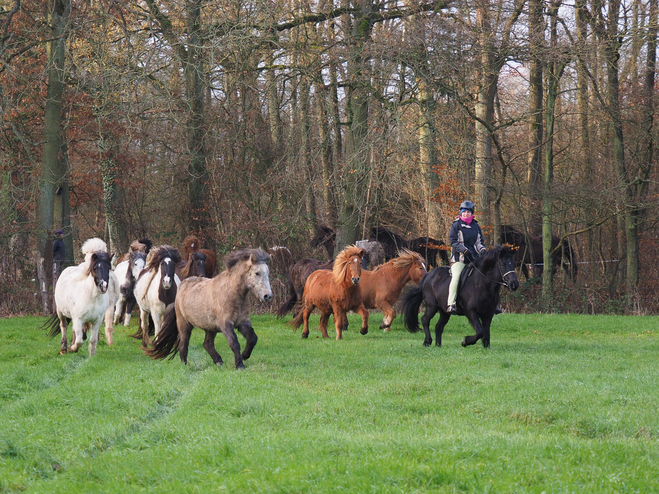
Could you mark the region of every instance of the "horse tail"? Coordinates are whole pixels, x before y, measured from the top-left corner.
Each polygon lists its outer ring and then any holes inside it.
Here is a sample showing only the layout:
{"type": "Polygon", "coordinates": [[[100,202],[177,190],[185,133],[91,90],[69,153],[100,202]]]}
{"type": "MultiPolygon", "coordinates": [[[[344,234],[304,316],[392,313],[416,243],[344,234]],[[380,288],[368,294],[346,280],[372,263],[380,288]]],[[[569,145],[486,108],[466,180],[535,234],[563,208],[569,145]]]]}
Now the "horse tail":
{"type": "Polygon", "coordinates": [[[179,335],[175,307],[173,303],[164,314],[161,329],[153,343],[153,348],[143,349],[146,355],[154,359],[163,359],[169,356],[170,360],[179,352],[179,335]]]}
{"type": "Polygon", "coordinates": [[[407,289],[402,296],[402,313],[405,326],[409,332],[414,333],[418,332],[420,330],[419,323],[419,311],[423,298],[423,285],[425,278],[418,284],[418,286],[407,289]]]}
{"type": "MultiPolygon", "coordinates": [[[[40,329],[48,331],[48,336],[53,337],[61,334],[61,330],[59,318],[56,313],[46,320],[40,329]]],[[[70,319],[65,318],[68,327],[70,319]]]]}
{"type": "Polygon", "coordinates": [[[297,294],[294,287],[292,282],[289,277],[288,283],[289,291],[289,298],[280,306],[276,312],[277,319],[279,319],[286,315],[287,313],[293,309],[297,302],[297,294]]]}
{"type": "Polygon", "coordinates": [[[296,313],[293,318],[288,324],[294,328],[296,329],[300,327],[303,323],[304,317],[303,318],[304,311],[303,311],[300,303],[296,304],[295,303],[296,313]]]}

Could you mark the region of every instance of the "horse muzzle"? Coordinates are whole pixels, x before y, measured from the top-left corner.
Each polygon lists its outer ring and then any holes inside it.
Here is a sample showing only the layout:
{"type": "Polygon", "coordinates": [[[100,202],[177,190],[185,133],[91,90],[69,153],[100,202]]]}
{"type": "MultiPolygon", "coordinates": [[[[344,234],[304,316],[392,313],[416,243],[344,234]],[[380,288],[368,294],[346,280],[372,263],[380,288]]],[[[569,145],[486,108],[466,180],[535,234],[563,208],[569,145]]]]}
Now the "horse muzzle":
{"type": "Polygon", "coordinates": [[[272,292],[267,292],[261,296],[261,302],[267,302],[271,300],[272,300],[273,297],[272,292]]]}
{"type": "Polygon", "coordinates": [[[509,290],[514,292],[515,291],[519,288],[519,281],[516,279],[514,279],[506,284],[509,290]]]}
{"type": "Polygon", "coordinates": [[[353,285],[357,285],[359,283],[360,279],[360,277],[352,277],[351,280],[353,284],[353,285]]]}
{"type": "Polygon", "coordinates": [[[107,292],[108,288],[108,282],[104,281],[101,281],[98,286],[98,288],[101,294],[105,294],[107,292]]]}

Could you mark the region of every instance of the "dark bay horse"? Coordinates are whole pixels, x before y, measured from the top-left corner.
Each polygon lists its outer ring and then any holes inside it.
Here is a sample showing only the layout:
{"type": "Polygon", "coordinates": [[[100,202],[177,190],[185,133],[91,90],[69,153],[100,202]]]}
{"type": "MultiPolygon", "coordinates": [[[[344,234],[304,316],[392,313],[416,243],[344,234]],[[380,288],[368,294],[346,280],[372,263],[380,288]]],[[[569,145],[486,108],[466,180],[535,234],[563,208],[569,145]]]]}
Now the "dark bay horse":
{"type": "MultiPolygon", "coordinates": [[[[509,290],[514,291],[520,286],[515,271],[514,252],[507,246],[498,246],[487,251],[473,263],[464,268],[461,276],[457,299],[458,314],[466,316],[476,333],[465,337],[461,346],[473,345],[481,338],[485,348],[490,347],[490,325],[500,300],[500,288],[505,285],[509,290]]],[[[425,303],[426,310],[422,318],[423,329],[425,333],[424,346],[430,346],[432,342],[429,326],[432,318],[439,312],[440,316],[435,328],[436,346],[441,346],[442,333],[451,316],[447,311],[447,302],[450,279],[450,267],[438,267],[427,274],[418,286],[404,293],[402,298],[405,326],[411,332],[419,332],[418,314],[421,304],[425,303]]]]}
{"type": "Polygon", "coordinates": [[[183,260],[176,266],[176,273],[181,280],[194,276],[201,277],[206,277],[206,267],[207,255],[199,250],[190,253],[188,260],[183,260]]]}
{"type": "MultiPolygon", "coordinates": [[[[501,237],[502,243],[512,246],[515,251],[515,260],[527,280],[531,277],[528,267],[530,265],[532,269],[532,275],[537,277],[541,276],[544,268],[543,255],[542,236],[539,236],[530,238],[517,228],[511,225],[502,225],[501,230],[501,237]]],[[[578,270],[576,257],[574,252],[567,240],[560,241],[559,237],[552,236],[551,248],[552,250],[552,273],[556,273],[557,269],[560,265],[570,279],[576,278],[578,270]]]]}
{"type": "Polygon", "coordinates": [[[364,307],[368,309],[380,309],[384,314],[380,329],[388,331],[396,315],[394,307],[404,287],[410,282],[418,284],[427,272],[424,261],[420,254],[405,249],[401,255],[384,264],[376,266],[372,271],[362,270],[360,285],[364,307]]]}
{"type": "Polygon", "coordinates": [[[333,259],[334,255],[336,235],[334,230],[328,226],[322,225],[316,227],[315,234],[313,238],[310,242],[310,246],[313,248],[322,246],[326,249],[329,259],[333,259]]]}
{"type": "Polygon", "coordinates": [[[189,339],[193,328],[197,327],[205,331],[204,348],[210,355],[216,365],[223,365],[223,360],[215,348],[214,341],[218,332],[223,332],[234,355],[236,369],[244,369],[244,361],[250,357],[258,338],[254,331],[249,315],[249,294],[253,294],[261,301],[271,300],[272,296],[269,280],[269,255],[260,249],[244,249],[231,252],[225,263],[226,269],[212,279],[196,277],[189,278],[181,282],[175,304],[166,311],[160,333],[156,337],[152,348],[145,350],[147,355],[155,359],[173,358],[178,351],[183,364],[187,364],[189,339]],[[246,346],[242,353],[235,329],[239,330],[246,340],[246,346]]]}
{"type": "Polygon", "coordinates": [[[332,270],[334,265],[334,261],[327,262],[309,258],[304,258],[295,263],[289,270],[287,278],[287,282],[289,289],[289,297],[278,309],[276,313],[277,318],[281,318],[296,307],[297,302],[302,300],[303,296],[304,288],[307,279],[311,273],[319,269],[332,270]]]}
{"type": "Polygon", "coordinates": [[[333,315],[337,340],[342,338],[343,331],[347,329],[348,325],[347,312],[353,310],[362,316],[362,321],[361,335],[367,334],[369,314],[362,302],[362,296],[359,284],[362,270],[361,266],[363,253],[363,249],[353,246],[349,246],[337,255],[332,271],[324,270],[315,270],[308,278],[306,282],[300,310],[289,324],[296,328],[304,323],[303,338],[307,338],[309,334],[309,316],[316,307],[321,313],[319,328],[324,338],[328,338],[327,327],[330,315],[333,315]]]}
{"type": "Polygon", "coordinates": [[[206,255],[205,266],[205,276],[208,278],[212,278],[215,274],[217,263],[217,255],[211,250],[202,248],[199,239],[194,235],[189,235],[184,240],[184,246],[183,259],[189,262],[193,252],[199,251],[206,255]]]}
{"type": "Polygon", "coordinates": [[[408,249],[418,253],[424,258],[430,268],[437,266],[437,257],[439,256],[444,264],[448,264],[448,255],[447,250],[443,242],[428,236],[419,237],[409,241],[403,237],[381,226],[371,228],[371,239],[378,241],[383,245],[385,252],[385,257],[387,261],[395,258],[402,249],[408,249]]]}

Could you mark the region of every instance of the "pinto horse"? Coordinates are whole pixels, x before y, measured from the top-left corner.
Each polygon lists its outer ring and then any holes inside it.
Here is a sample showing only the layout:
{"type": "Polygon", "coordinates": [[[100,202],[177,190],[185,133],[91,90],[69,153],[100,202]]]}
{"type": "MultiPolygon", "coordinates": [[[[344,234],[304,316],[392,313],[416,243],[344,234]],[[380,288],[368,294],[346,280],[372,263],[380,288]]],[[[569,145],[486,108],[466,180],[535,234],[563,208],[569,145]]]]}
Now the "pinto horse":
{"type": "MultiPolygon", "coordinates": [[[[500,288],[505,285],[509,290],[514,291],[520,286],[515,271],[514,252],[507,246],[498,246],[487,251],[473,263],[466,266],[461,275],[457,299],[458,315],[465,315],[477,334],[466,336],[462,342],[463,347],[474,344],[481,338],[485,348],[490,347],[490,325],[500,300],[500,288]]],[[[441,346],[442,333],[451,316],[447,309],[448,292],[450,281],[450,267],[439,267],[426,274],[419,285],[404,293],[402,298],[405,327],[412,333],[419,331],[418,315],[421,304],[425,302],[426,310],[422,318],[423,329],[425,333],[424,346],[430,346],[432,342],[429,326],[431,319],[440,311],[440,316],[435,328],[436,346],[441,346]]]]}
{"type": "Polygon", "coordinates": [[[203,345],[216,365],[223,365],[223,360],[214,347],[214,341],[218,332],[223,332],[234,355],[236,369],[245,368],[243,361],[249,358],[258,339],[252,326],[249,316],[249,293],[254,294],[261,302],[272,299],[272,292],[269,281],[269,255],[260,249],[245,249],[232,252],[225,263],[226,269],[214,278],[188,278],[182,282],[174,305],[167,310],[160,333],[156,337],[152,348],[146,349],[144,353],[155,359],[173,358],[178,351],[183,364],[187,364],[189,340],[193,328],[197,327],[204,330],[206,334],[203,345]],[[235,332],[235,328],[246,338],[246,346],[241,355],[239,342],[235,332]]]}
{"type": "Polygon", "coordinates": [[[134,292],[134,288],[138,278],[145,266],[146,262],[146,254],[139,251],[135,251],[130,253],[128,260],[120,262],[115,269],[115,274],[119,283],[119,289],[120,293],[117,301],[115,305],[114,316],[114,325],[118,324],[123,316],[123,326],[129,326],[132,311],[136,303],[134,292]]]}
{"type": "Polygon", "coordinates": [[[305,284],[301,307],[294,319],[289,322],[295,329],[304,323],[303,338],[309,338],[309,316],[316,307],[321,311],[321,315],[319,328],[324,338],[328,338],[327,329],[329,316],[333,314],[336,331],[336,340],[341,339],[343,332],[348,326],[347,312],[353,310],[362,316],[362,321],[361,335],[367,334],[369,314],[362,302],[362,296],[359,284],[362,271],[361,265],[364,252],[361,248],[350,246],[337,255],[332,271],[324,270],[317,270],[310,274],[305,284]]]}
{"type": "Polygon", "coordinates": [[[160,330],[163,316],[167,308],[174,303],[180,279],[175,273],[176,266],[181,260],[179,251],[170,245],[164,245],[151,250],[147,257],[145,268],[138,278],[134,288],[134,294],[140,309],[140,327],[139,332],[132,336],[137,337],[141,334],[143,346],[147,346],[149,342],[149,331],[152,324],[156,338],[160,330]]]}
{"type": "MultiPolygon", "coordinates": [[[[56,314],[47,320],[42,329],[48,329],[51,337],[61,332],[61,348],[60,353],[77,352],[84,339],[83,332],[86,328],[91,328],[91,335],[89,349],[90,357],[95,354],[98,338],[99,329],[110,303],[110,297],[108,293],[112,275],[111,268],[112,255],[107,252],[107,246],[101,239],[93,238],[86,241],[82,247],[82,252],[85,257],[84,262],[76,266],[71,266],[62,271],[55,289],[56,314]],[[69,322],[72,322],[72,339],[71,346],[67,348],[67,329],[69,322]]],[[[111,344],[111,329],[106,326],[106,340],[111,344]]]]}
{"type": "Polygon", "coordinates": [[[384,264],[375,267],[372,271],[362,270],[360,282],[359,282],[365,309],[372,309],[376,308],[385,313],[380,328],[388,332],[396,314],[394,307],[404,287],[411,281],[417,285],[427,272],[423,258],[417,253],[405,249],[399,257],[393,259],[384,264]]]}
{"type": "Polygon", "coordinates": [[[189,235],[184,240],[184,259],[189,262],[192,253],[198,251],[206,255],[205,276],[209,278],[213,277],[215,273],[217,265],[217,257],[213,251],[202,248],[199,239],[194,235],[189,235]]]}
{"type": "Polygon", "coordinates": [[[309,258],[304,258],[297,262],[290,268],[287,279],[289,290],[289,297],[278,309],[276,313],[277,318],[281,318],[296,307],[297,301],[302,301],[305,284],[310,274],[318,269],[333,270],[334,261],[325,262],[309,258]]]}

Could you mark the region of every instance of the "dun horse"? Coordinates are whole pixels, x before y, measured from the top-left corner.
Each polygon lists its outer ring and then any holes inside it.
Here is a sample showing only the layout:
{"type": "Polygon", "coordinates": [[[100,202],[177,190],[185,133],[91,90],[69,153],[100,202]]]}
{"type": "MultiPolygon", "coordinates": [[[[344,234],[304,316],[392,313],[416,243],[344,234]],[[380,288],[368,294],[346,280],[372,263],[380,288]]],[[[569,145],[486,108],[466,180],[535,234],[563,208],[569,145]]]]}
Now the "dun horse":
{"type": "Polygon", "coordinates": [[[420,254],[405,249],[400,256],[384,264],[375,267],[372,271],[362,270],[360,284],[364,307],[368,309],[376,308],[384,312],[383,321],[379,328],[388,331],[396,315],[394,307],[404,287],[411,281],[417,285],[427,272],[423,259],[420,254]]]}
{"type": "Polygon", "coordinates": [[[328,338],[327,329],[329,316],[333,314],[336,331],[336,339],[341,339],[343,333],[348,327],[347,311],[353,310],[362,316],[362,321],[361,335],[367,334],[369,314],[362,302],[362,296],[359,284],[362,270],[361,266],[363,253],[363,249],[354,246],[350,246],[337,255],[332,271],[322,270],[313,271],[305,283],[301,309],[289,324],[296,328],[304,323],[303,338],[307,338],[309,334],[309,316],[317,306],[321,314],[319,328],[324,338],[328,338]]]}
{"type": "Polygon", "coordinates": [[[225,263],[227,268],[214,278],[188,278],[181,283],[174,306],[169,308],[165,315],[161,331],[154,341],[153,347],[144,352],[154,359],[172,358],[178,352],[183,363],[187,364],[189,340],[193,328],[197,327],[204,330],[206,334],[203,346],[217,365],[223,365],[223,360],[214,347],[215,336],[221,331],[225,336],[234,355],[236,369],[245,368],[243,361],[249,358],[258,339],[252,326],[249,316],[249,301],[248,296],[251,292],[261,301],[271,300],[272,296],[269,280],[269,255],[260,249],[245,249],[232,252],[225,263]],[[246,346],[241,355],[239,342],[235,332],[235,328],[246,338],[246,346]]]}
{"type": "Polygon", "coordinates": [[[178,250],[169,245],[164,245],[150,251],[147,257],[145,270],[141,274],[134,288],[134,294],[140,309],[140,331],[133,336],[137,337],[141,334],[143,346],[147,346],[149,342],[149,330],[152,323],[156,337],[160,330],[163,316],[167,308],[174,303],[177,293],[177,288],[180,283],[180,279],[175,273],[175,267],[181,260],[178,250]]]}
{"type": "MultiPolygon", "coordinates": [[[[110,303],[108,288],[110,283],[112,255],[108,253],[105,242],[97,238],[93,238],[86,241],[81,248],[86,260],[78,266],[71,266],[62,271],[55,289],[55,300],[58,312],[44,324],[43,328],[48,330],[51,337],[61,332],[61,348],[60,353],[64,355],[68,351],[77,352],[83,341],[83,332],[87,325],[91,328],[91,335],[89,347],[90,356],[95,354],[98,338],[99,329],[110,303]],[[66,334],[68,325],[72,320],[72,339],[71,346],[67,348],[67,338],[66,334]]],[[[111,342],[111,328],[106,327],[106,337],[109,345],[111,342]]]]}
{"type": "MultiPolygon", "coordinates": [[[[466,336],[462,342],[463,347],[474,344],[481,338],[485,348],[490,347],[490,325],[500,300],[500,290],[503,285],[514,291],[520,286],[515,272],[515,264],[513,252],[507,247],[497,246],[486,253],[464,269],[461,276],[457,299],[458,314],[466,316],[477,334],[466,336]]],[[[429,326],[433,317],[439,312],[440,316],[435,328],[436,346],[441,346],[442,333],[451,316],[447,311],[447,302],[450,279],[450,268],[441,266],[429,272],[417,286],[403,294],[403,314],[406,327],[411,332],[419,332],[418,314],[421,304],[425,302],[426,310],[422,318],[423,329],[425,333],[424,346],[430,346],[432,342],[429,326]]]]}

